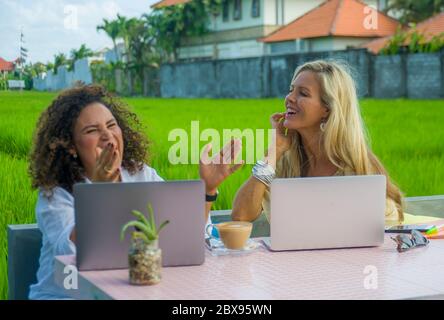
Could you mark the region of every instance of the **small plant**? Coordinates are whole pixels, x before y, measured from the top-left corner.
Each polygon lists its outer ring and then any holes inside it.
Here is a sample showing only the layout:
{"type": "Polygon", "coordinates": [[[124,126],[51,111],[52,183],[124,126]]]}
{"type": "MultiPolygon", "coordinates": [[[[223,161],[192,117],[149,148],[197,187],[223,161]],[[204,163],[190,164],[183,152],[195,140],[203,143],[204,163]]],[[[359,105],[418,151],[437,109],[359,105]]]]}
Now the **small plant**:
{"type": "Polygon", "coordinates": [[[410,41],[408,45],[409,51],[409,53],[423,53],[427,51],[427,42],[425,37],[424,34],[418,32],[414,26],[412,33],[410,35],[410,41]]]}
{"type": "Polygon", "coordinates": [[[156,226],[152,207],[150,203],[148,203],[149,219],[146,218],[144,214],[137,210],[133,210],[132,213],[137,219],[129,222],[122,227],[121,234],[121,240],[123,241],[126,230],[130,227],[134,227],[137,229],[132,234],[132,239],[141,239],[147,244],[151,244],[157,240],[160,232],[169,222],[169,220],[164,221],[157,229],[156,226]]]}
{"type": "Polygon", "coordinates": [[[400,53],[401,49],[405,46],[405,43],[407,39],[407,33],[400,27],[398,27],[395,34],[393,35],[383,49],[381,49],[380,53],[386,55],[394,55],[400,53]]]}
{"type": "Polygon", "coordinates": [[[133,227],[137,230],[132,232],[132,240],[128,255],[129,275],[129,280],[131,284],[138,285],[153,285],[159,283],[161,280],[162,257],[160,248],[158,248],[158,237],[159,233],[169,222],[168,220],[164,221],[157,229],[156,226],[152,207],[150,203],[148,203],[149,218],[145,217],[145,215],[137,210],[133,210],[132,213],[137,219],[137,220],[130,221],[123,226],[121,232],[121,240],[123,240],[126,231],[129,227],[133,227]]]}
{"type": "Polygon", "coordinates": [[[417,53],[431,53],[440,51],[444,46],[444,33],[438,34],[432,37],[418,31],[414,25],[409,31],[405,31],[398,27],[396,33],[392,36],[383,49],[378,53],[388,55],[393,55],[401,53],[402,51],[407,52],[412,54],[417,53]]]}

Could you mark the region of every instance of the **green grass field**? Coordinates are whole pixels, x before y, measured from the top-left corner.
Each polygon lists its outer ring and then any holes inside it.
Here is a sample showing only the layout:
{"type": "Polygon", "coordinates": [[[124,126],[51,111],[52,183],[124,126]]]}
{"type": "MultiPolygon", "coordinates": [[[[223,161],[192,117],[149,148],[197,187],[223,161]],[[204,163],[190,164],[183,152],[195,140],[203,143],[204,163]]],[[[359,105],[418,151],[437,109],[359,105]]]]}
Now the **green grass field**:
{"type": "MultiPolygon", "coordinates": [[[[444,130],[442,126],[444,122],[444,102],[440,100],[362,100],[361,105],[363,114],[371,139],[372,148],[384,164],[395,182],[399,185],[406,196],[414,196],[444,194],[444,130]]],[[[268,116],[272,113],[283,109],[283,101],[279,99],[246,100],[174,99],[161,99],[127,98],[126,101],[141,118],[152,144],[150,151],[152,158],[151,164],[165,180],[198,178],[198,169],[196,165],[170,165],[168,159],[168,151],[173,142],[168,142],[168,133],[175,128],[184,128],[189,132],[191,121],[200,120],[200,130],[207,128],[224,129],[269,128],[268,116]]],[[[51,100],[55,97],[54,93],[20,92],[0,92],[0,299],[7,298],[7,257],[6,224],[35,223],[34,212],[36,192],[31,190],[27,170],[27,157],[31,144],[32,134],[40,112],[47,107],[51,100]]],[[[220,188],[220,197],[215,205],[215,209],[230,208],[234,193],[250,174],[251,166],[246,165],[226,181],[220,188]]]]}

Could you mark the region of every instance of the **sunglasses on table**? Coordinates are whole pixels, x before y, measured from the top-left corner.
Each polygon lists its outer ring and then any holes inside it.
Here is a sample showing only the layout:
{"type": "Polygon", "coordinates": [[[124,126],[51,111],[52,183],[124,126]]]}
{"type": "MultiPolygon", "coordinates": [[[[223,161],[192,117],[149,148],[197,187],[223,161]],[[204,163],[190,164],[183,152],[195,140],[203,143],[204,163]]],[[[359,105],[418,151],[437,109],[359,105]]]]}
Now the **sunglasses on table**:
{"type": "Polygon", "coordinates": [[[413,248],[426,246],[429,242],[429,240],[422,234],[418,231],[416,230],[412,230],[410,235],[406,234],[400,234],[395,237],[390,238],[396,242],[398,246],[397,247],[398,252],[404,252],[409,250],[413,248]]]}

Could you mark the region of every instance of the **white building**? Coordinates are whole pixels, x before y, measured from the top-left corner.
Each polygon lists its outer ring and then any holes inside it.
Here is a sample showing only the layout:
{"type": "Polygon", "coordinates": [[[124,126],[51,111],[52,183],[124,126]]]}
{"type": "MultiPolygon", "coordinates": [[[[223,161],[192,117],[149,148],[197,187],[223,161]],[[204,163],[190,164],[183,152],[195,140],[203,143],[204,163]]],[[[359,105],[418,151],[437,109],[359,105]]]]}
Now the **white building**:
{"type": "MultiPolygon", "coordinates": [[[[211,17],[210,33],[204,36],[184,39],[179,52],[179,59],[221,59],[251,57],[264,55],[272,53],[276,44],[272,45],[263,39],[311,11],[316,9],[328,2],[335,2],[329,5],[339,7],[351,1],[356,2],[356,0],[238,0],[226,0],[223,4],[223,9],[220,15],[211,17]]],[[[364,41],[353,39],[342,39],[342,45],[326,41],[318,47],[324,50],[337,50],[353,45],[361,45],[364,41]]],[[[309,47],[303,48],[296,37],[292,45],[286,44],[282,45],[280,51],[285,47],[290,51],[309,50],[309,47]]],[[[163,0],[152,6],[156,8],[184,3],[191,0],[163,0]]],[[[387,0],[366,0],[365,4],[377,9],[383,9],[387,0]]],[[[367,42],[375,37],[365,38],[367,42]]]]}

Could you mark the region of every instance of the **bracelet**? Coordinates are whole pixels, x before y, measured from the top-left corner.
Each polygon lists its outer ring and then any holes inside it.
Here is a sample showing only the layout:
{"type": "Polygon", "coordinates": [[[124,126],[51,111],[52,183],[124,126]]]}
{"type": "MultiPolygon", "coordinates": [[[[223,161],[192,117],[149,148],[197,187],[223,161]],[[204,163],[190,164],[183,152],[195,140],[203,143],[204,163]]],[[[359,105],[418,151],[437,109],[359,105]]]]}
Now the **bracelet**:
{"type": "Polygon", "coordinates": [[[263,183],[269,188],[271,183],[274,179],[276,174],[275,173],[275,169],[270,165],[261,160],[259,160],[253,167],[252,171],[252,175],[257,179],[263,183]]]}
{"type": "Polygon", "coordinates": [[[205,194],[205,201],[208,202],[212,202],[216,201],[217,198],[219,193],[217,190],[215,195],[211,195],[205,194]]]}

